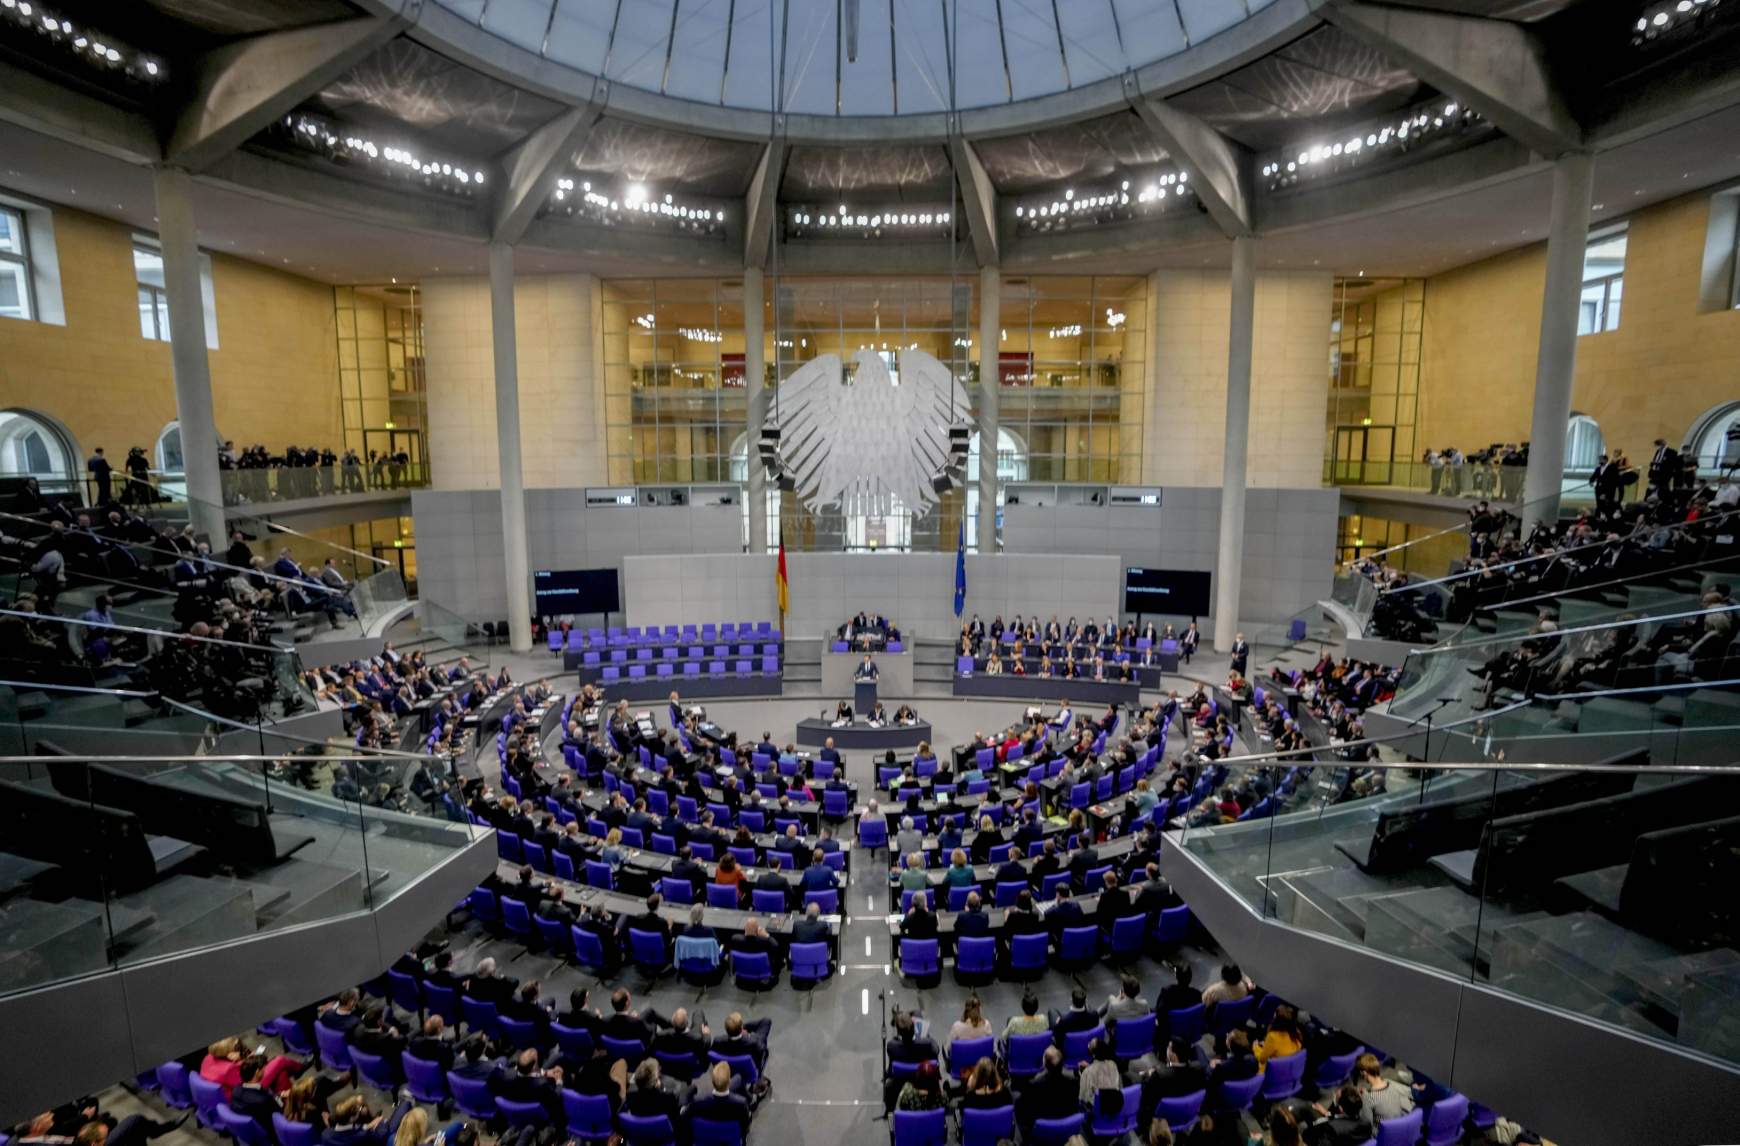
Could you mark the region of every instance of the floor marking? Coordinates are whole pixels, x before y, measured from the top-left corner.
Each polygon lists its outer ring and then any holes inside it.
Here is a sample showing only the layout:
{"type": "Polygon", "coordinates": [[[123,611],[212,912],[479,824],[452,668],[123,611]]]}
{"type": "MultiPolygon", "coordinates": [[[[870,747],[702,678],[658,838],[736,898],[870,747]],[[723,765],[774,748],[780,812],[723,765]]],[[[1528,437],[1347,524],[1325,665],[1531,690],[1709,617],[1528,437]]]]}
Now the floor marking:
{"type": "Polygon", "coordinates": [[[865,939],[865,954],[867,958],[872,955],[872,936],[866,934],[865,939]]]}
{"type": "Polygon", "coordinates": [[[867,987],[861,990],[861,1013],[866,1016],[869,1014],[869,991],[867,987]]]}

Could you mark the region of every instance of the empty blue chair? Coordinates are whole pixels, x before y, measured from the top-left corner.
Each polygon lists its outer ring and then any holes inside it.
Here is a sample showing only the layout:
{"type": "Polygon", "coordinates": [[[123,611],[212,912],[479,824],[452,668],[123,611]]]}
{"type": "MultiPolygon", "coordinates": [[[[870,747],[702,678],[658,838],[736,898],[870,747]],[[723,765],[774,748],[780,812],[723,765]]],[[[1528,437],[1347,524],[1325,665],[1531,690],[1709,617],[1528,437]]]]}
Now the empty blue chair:
{"type": "Polygon", "coordinates": [[[422,1006],[422,1000],[418,980],[407,973],[389,968],[386,973],[389,999],[397,1006],[413,1013],[420,1013],[422,1006]]]}
{"type": "Polygon", "coordinates": [[[892,1146],[946,1146],[947,1136],[947,1110],[940,1109],[917,1111],[896,1110],[892,1116],[892,1146]]]}
{"type": "Polygon", "coordinates": [[[1264,1081],[1261,1093],[1265,1101],[1272,1102],[1291,1097],[1302,1088],[1305,1065],[1305,1051],[1301,1050],[1293,1054],[1269,1058],[1265,1064],[1264,1081]]]}
{"type": "Polygon", "coordinates": [[[1079,1113],[1062,1119],[1039,1119],[1034,1122],[1031,1140],[1036,1146],[1063,1146],[1072,1137],[1081,1133],[1085,1123],[1085,1116],[1079,1113]]]}
{"type": "Polygon", "coordinates": [[[221,1084],[209,1081],[198,1074],[190,1074],[188,1081],[193,1098],[199,1123],[212,1130],[221,1130],[217,1120],[217,1107],[224,1102],[224,1093],[221,1084]]]}
{"type": "Polygon", "coordinates": [[[1153,933],[1154,940],[1163,949],[1175,948],[1182,943],[1189,932],[1191,919],[1190,909],[1183,905],[1174,908],[1164,909],[1159,913],[1153,933]]]}
{"type": "Polygon", "coordinates": [[[1452,1093],[1433,1104],[1426,1112],[1423,1123],[1422,1140],[1425,1146],[1452,1146],[1463,1138],[1470,1105],[1467,1097],[1459,1093],[1452,1093]]]}
{"type": "Polygon", "coordinates": [[[766,913],[781,913],[787,910],[788,898],[785,892],[768,889],[753,889],[751,896],[751,906],[754,911],[766,913]]]}
{"type": "Polygon", "coordinates": [[[533,919],[545,950],[559,957],[565,957],[569,952],[569,940],[566,926],[561,921],[550,919],[540,915],[534,915],[533,919]]]}
{"type": "Polygon", "coordinates": [[[858,845],[867,849],[885,849],[888,845],[887,822],[884,817],[874,819],[860,819],[858,827],[858,845]]]}
{"type": "Polygon", "coordinates": [[[499,898],[503,924],[507,931],[517,938],[529,942],[532,937],[534,930],[527,904],[521,900],[504,895],[499,898]]]}
{"type": "Polygon", "coordinates": [[[1201,1003],[1188,1008],[1176,1009],[1169,1012],[1167,1033],[1169,1038],[1181,1038],[1193,1043],[1201,1039],[1205,1029],[1205,1007],[1201,1003]]]}
{"type": "Polygon", "coordinates": [[[995,883],[994,906],[1002,908],[1013,907],[1018,900],[1021,891],[1027,890],[1028,886],[1025,882],[1009,881],[995,883]]]}
{"type": "Polygon", "coordinates": [[[271,1146],[271,1141],[264,1128],[252,1118],[233,1111],[226,1102],[219,1102],[214,1109],[216,1129],[232,1138],[235,1142],[244,1146],[271,1146]]]}
{"type": "MultiPolygon", "coordinates": [[[[314,1027],[321,1065],[330,1070],[344,1071],[352,1069],[352,1061],[349,1054],[349,1048],[345,1033],[317,1021],[314,1027]]],[[[194,1092],[197,1099],[197,1087],[194,1092]]]]}
{"type": "Polygon", "coordinates": [[[1356,1048],[1346,1054],[1330,1056],[1319,1063],[1313,1077],[1313,1083],[1320,1090],[1331,1090],[1337,1088],[1350,1077],[1356,1060],[1363,1048],[1356,1048]]]}
{"type": "Polygon", "coordinates": [[[777,979],[767,953],[731,951],[730,959],[733,976],[738,986],[753,990],[770,989],[777,979]]]}
{"type": "Polygon", "coordinates": [[[482,1031],[493,1037],[499,1033],[498,1015],[495,1005],[487,1001],[475,999],[468,996],[462,996],[460,1001],[462,1017],[467,1027],[473,1031],[482,1031]]]}
{"type": "Polygon", "coordinates": [[[831,973],[831,963],[828,946],[823,942],[793,944],[790,949],[790,976],[794,984],[801,983],[812,984],[827,979],[831,973]]]}
{"type": "Polygon", "coordinates": [[[1197,1091],[1192,1094],[1171,1098],[1161,1098],[1155,1112],[1155,1117],[1165,1119],[1169,1127],[1176,1132],[1187,1131],[1193,1127],[1206,1097],[1206,1091],[1197,1091]]]}
{"type": "Polygon", "coordinates": [[[1091,965],[1097,960],[1099,951],[1099,931],[1096,925],[1063,929],[1060,938],[1058,956],[1059,965],[1065,969],[1078,970],[1091,965]]]}
{"type": "Polygon", "coordinates": [[[1118,1019],[1112,1032],[1114,1055],[1122,1063],[1149,1053],[1154,1049],[1157,1016],[1151,1013],[1142,1016],[1118,1019]]]}
{"type": "Polygon", "coordinates": [[[960,1146],[993,1146],[1002,1141],[1013,1141],[1015,1137],[1014,1126],[1014,1105],[989,1109],[964,1108],[960,1115],[960,1146]]]}
{"type": "Polygon", "coordinates": [[[170,1061],[159,1066],[156,1071],[160,1094],[168,1104],[179,1109],[190,1109],[194,1104],[189,1082],[189,1072],[184,1064],[176,1061],[170,1061]]]}
{"type": "Polygon", "coordinates": [[[803,897],[805,908],[813,902],[818,904],[823,915],[839,914],[839,894],[837,889],[816,889],[805,892],[803,897]]]}
{"type": "Polygon", "coordinates": [[[1009,962],[1012,977],[1019,979],[1032,979],[1043,975],[1047,966],[1049,939],[1044,933],[1017,935],[1011,938],[1009,962]]]}
{"type": "Polygon", "coordinates": [[[1140,957],[1146,939],[1147,919],[1146,915],[1133,915],[1116,919],[1108,936],[1107,957],[1116,962],[1126,962],[1140,957]]]}
{"type": "Polygon", "coordinates": [[[678,904],[688,905],[694,903],[693,885],[689,880],[666,877],[662,877],[659,882],[659,889],[661,894],[666,901],[678,904]]]}
{"type": "MultiPolygon", "coordinates": [[[[1213,1101],[1214,1109],[1224,1111],[1242,1111],[1250,1107],[1263,1084],[1263,1079],[1261,1073],[1244,1080],[1224,1080],[1216,1087],[1213,1101]]],[[[1410,1137],[1407,1141],[1411,1144],[1414,1138],[1410,1137]]],[[[1414,1130],[1418,1129],[1417,1118],[1414,1130]]]]}
{"type": "Polygon", "coordinates": [[[706,887],[706,895],[708,906],[725,909],[737,909],[739,902],[737,885],[724,885],[710,882],[706,887]]]}
{"type": "Polygon", "coordinates": [[[995,973],[997,950],[996,938],[988,936],[971,936],[957,939],[955,972],[958,979],[964,976],[992,977],[995,973]]]}
{"type": "Polygon", "coordinates": [[[1051,901],[1055,896],[1056,888],[1066,883],[1071,877],[1067,870],[1049,874],[1042,878],[1040,889],[1040,899],[1045,902],[1051,901]]]}
{"type": "Polygon", "coordinates": [[[418,1102],[437,1103],[445,1101],[448,1097],[448,1090],[441,1064],[416,1057],[407,1050],[401,1053],[401,1064],[409,1091],[418,1102]]]}
{"type": "Polygon", "coordinates": [[[498,1111],[510,1127],[533,1127],[545,1125],[547,1119],[546,1112],[541,1104],[534,1102],[518,1102],[499,1097],[496,1101],[498,1111]]]}
{"type": "Polygon", "coordinates": [[[629,928],[630,959],[640,970],[656,975],[668,969],[670,964],[669,953],[664,934],[629,928]]]}
{"type": "Polygon", "coordinates": [[[938,975],[940,971],[937,939],[901,939],[899,957],[901,973],[906,978],[918,978],[938,975]]]}
{"type": "Polygon", "coordinates": [[[583,1095],[564,1087],[561,1092],[569,1137],[575,1138],[584,1143],[608,1141],[613,1133],[612,1115],[609,1098],[602,1095],[583,1095]]]}
{"type": "Polygon", "coordinates": [[[352,1046],[350,1056],[360,1078],[369,1085],[390,1093],[396,1089],[399,1083],[399,1075],[398,1064],[391,1062],[385,1056],[370,1054],[352,1046]]]}
{"type": "Polygon", "coordinates": [[[675,1132],[668,1117],[661,1115],[649,1118],[630,1115],[625,1112],[618,1115],[618,1126],[625,1140],[632,1146],[665,1146],[676,1141],[675,1132]]]}
{"type": "Polygon", "coordinates": [[[279,1146],[316,1146],[320,1131],[314,1124],[295,1122],[287,1119],[280,1113],[274,1112],[272,1119],[275,1137],[279,1146]]]}
{"type": "Polygon", "coordinates": [[[1066,1066],[1075,1066],[1086,1061],[1090,1055],[1090,1043],[1105,1036],[1105,1026],[1101,1024],[1087,1030],[1069,1032],[1065,1035],[1062,1049],[1066,1066]]]}
{"type": "Polygon", "coordinates": [[[653,1056],[660,1065],[662,1073],[685,1082],[693,1081],[701,1071],[701,1063],[697,1054],[693,1051],[675,1052],[655,1051],[653,1056]]]}
{"type": "Polygon", "coordinates": [[[596,972],[602,973],[608,969],[609,960],[600,936],[576,926],[570,926],[570,936],[572,941],[574,960],[580,965],[596,972]]]}
{"type": "Polygon", "coordinates": [[[1403,1116],[1378,1122],[1376,1135],[1373,1141],[1373,1146],[1413,1146],[1419,1138],[1424,1116],[1423,1109],[1417,1108],[1403,1116]]]}
{"type": "Polygon", "coordinates": [[[614,872],[606,862],[588,860],[585,865],[585,876],[586,882],[589,886],[611,891],[614,887],[614,872]]]}

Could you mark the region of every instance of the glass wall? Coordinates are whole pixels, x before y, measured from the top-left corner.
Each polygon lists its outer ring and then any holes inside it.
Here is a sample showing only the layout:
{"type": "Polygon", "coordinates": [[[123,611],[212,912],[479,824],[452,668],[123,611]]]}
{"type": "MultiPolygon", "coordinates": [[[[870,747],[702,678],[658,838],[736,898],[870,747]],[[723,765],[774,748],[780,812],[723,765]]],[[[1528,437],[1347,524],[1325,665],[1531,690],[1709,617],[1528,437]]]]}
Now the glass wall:
{"type": "MultiPolygon", "coordinates": [[[[1005,280],[997,376],[1002,394],[999,472],[1008,478],[1061,481],[1140,481],[1146,328],[1146,282],[1142,277],[1041,277],[1005,280]]],[[[673,481],[746,481],[754,446],[747,437],[742,288],[739,280],[619,280],[602,283],[609,476],[613,484],[673,481]]],[[[777,412],[778,380],[821,354],[838,354],[848,365],[861,349],[881,353],[896,371],[901,349],[920,349],[952,367],[968,393],[968,417],[976,420],[982,369],[976,276],[902,278],[770,278],[764,310],[769,416],[777,412]]],[[[953,549],[962,514],[976,514],[977,490],[955,489],[923,518],[898,505],[888,516],[817,514],[769,490],[769,537],[797,550],[953,549]]],[[[976,462],[970,461],[965,474],[976,478],[976,462]]]]}
{"type": "Polygon", "coordinates": [[[1335,282],[1330,330],[1330,380],[1326,451],[1330,480],[1336,484],[1407,484],[1423,447],[1415,438],[1425,300],[1423,279],[1338,278],[1335,282]]]}
{"type": "Polygon", "coordinates": [[[621,280],[602,283],[603,344],[609,476],[612,485],[662,481],[724,481],[732,446],[747,427],[742,281],[694,280],[621,280]]]}
{"type": "Polygon", "coordinates": [[[1026,449],[1029,481],[1140,482],[1144,414],[1147,280],[1140,276],[1037,276],[1003,281],[998,369],[1001,392],[1001,427],[1026,449]]]}
{"type": "Polygon", "coordinates": [[[363,463],[363,480],[370,485],[421,485],[427,483],[425,355],[418,287],[395,284],[335,288],[341,402],[345,448],[355,450],[363,463]],[[397,468],[390,463],[403,455],[397,468]]]}

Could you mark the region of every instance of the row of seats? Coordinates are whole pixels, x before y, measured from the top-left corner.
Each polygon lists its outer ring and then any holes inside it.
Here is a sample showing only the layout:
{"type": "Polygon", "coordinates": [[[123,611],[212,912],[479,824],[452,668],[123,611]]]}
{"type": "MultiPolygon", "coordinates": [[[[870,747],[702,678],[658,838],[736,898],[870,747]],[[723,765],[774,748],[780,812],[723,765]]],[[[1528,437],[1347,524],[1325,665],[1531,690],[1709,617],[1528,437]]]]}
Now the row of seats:
{"type": "Polygon", "coordinates": [[[548,636],[550,651],[614,648],[646,644],[682,642],[686,644],[742,641],[777,642],[782,641],[782,634],[769,620],[760,622],[689,624],[685,625],[648,626],[644,629],[637,626],[586,629],[572,628],[565,633],[558,628],[550,629],[548,636]]]}
{"type": "MultiPolygon", "coordinates": [[[[729,659],[733,654],[730,644],[715,644],[710,649],[703,645],[698,644],[685,647],[671,646],[660,648],[649,645],[633,649],[621,648],[609,650],[607,659],[604,651],[590,650],[582,653],[581,664],[586,667],[597,667],[605,663],[625,664],[631,661],[645,663],[658,661],[703,660],[710,656],[715,659],[729,659]]],[[[758,643],[738,643],[735,655],[743,657],[768,656],[779,657],[781,647],[777,642],[758,643]]]]}
{"type": "Polygon", "coordinates": [[[741,677],[754,675],[777,676],[782,672],[778,656],[763,656],[758,668],[754,660],[742,659],[731,662],[728,674],[726,660],[706,661],[704,673],[702,664],[694,662],[682,663],[680,675],[675,664],[668,662],[661,662],[651,666],[645,663],[636,663],[626,666],[626,675],[623,666],[615,664],[603,666],[599,679],[603,682],[617,682],[624,679],[639,680],[648,678],[648,667],[654,667],[654,679],[698,679],[705,676],[715,677],[733,675],[741,677]]]}

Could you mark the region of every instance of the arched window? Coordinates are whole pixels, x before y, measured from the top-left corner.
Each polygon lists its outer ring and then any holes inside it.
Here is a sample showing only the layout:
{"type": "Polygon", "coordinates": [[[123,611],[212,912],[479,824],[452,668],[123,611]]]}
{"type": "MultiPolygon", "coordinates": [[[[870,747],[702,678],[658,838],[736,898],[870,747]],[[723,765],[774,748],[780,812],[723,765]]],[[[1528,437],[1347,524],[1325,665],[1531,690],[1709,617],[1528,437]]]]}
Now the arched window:
{"type": "Polygon", "coordinates": [[[82,461],[76,447],[65,430],[46,416],[22,409],[0,409],[0,476],[34,476],[45,485],[50,479],[61,482],[76,481],[82,472],[82,461]]]}
{"type": "Polygon", "coordinates": [[[181,434],[178,421],[171,421],[161,431],[156,442],[154,450],[157,471],[179,473],[183,472],[184,460],[181,444],[181,434]]]}
{"type": "Polygon", "coordinates": [[[1695,454],[1700,473],[1711,475],[1740,466],[1740,401],[1733,401],[1714,407],[1695,420],[1685,440],[1695,454]]]}
{"type": "Polygon", "coordinates": [[[1586,471],[1594,467],[1599,456],[1606,452],[1604,437],[1599,425],[1592,417],[1578,413],[1572,413],[1567,426],[1564,467],[1568,471],[1586,471]]]}

